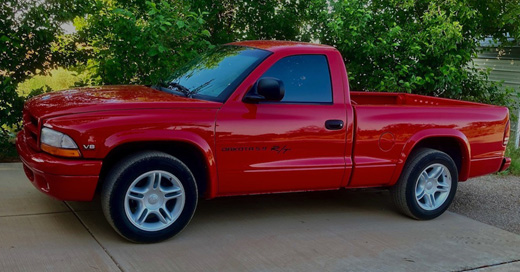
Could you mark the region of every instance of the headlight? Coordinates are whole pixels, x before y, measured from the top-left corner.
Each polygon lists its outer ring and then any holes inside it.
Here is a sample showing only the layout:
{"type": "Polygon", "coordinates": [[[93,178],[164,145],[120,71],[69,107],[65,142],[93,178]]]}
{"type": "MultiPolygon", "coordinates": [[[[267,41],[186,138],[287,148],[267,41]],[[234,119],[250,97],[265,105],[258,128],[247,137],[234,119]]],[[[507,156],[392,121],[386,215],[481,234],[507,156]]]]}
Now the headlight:
{"type": "Polygon", "coordinates": [[[65,134],[46,127],[42,127],[40,139],[42,150],[53,155],[68,157],[80,157],[81,154],[76,143],[72,139],[72,138],[65,134]]]}

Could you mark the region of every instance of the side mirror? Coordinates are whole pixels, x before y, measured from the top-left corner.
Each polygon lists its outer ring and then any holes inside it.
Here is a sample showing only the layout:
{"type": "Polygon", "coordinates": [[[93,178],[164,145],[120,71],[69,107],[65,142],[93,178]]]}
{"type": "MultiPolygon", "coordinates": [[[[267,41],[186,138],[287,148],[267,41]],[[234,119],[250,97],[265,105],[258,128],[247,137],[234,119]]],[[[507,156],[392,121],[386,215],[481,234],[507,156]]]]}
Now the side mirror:
{"type": "Polygon", "coordinates": [[[281,101],[285,94],[285,90],[284,85],[282,81],[276,78],[269,77],[265,77],[258,80],[253,87],[245,96],[243,100],[246,103],[257,103],[261,101],[281,101]]]}

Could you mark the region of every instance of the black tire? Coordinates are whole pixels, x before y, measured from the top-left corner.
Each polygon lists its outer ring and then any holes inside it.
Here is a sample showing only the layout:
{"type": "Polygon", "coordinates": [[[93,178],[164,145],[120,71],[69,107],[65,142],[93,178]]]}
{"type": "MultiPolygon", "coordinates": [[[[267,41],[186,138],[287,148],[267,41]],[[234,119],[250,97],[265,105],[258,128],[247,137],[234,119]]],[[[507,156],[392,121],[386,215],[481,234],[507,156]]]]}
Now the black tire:
{"type": "Polygon", "coordinates": [[[116,164],[108,173],[104,181],[101,193],[102,209],[107,220],[114,229],[123,237],[133,242],[140,243],[153,243],[168,239],[182,231],[191,219],[196,209],[198,197],[197,188],[194,176],[186,165],[176,158],[166,153],[154,151],[148,151],[132,155],[116,164]],[[135,184],[148,184],[142,188],[147,188],[145,193],[136,195],[143,200],[136,201],[126,197],[130,188],[141,188],[135,184]],[[157,208],[161,203],[166,207],[167,203],[175,212],[176,216],[168,218],[169,212],[165,214],[168,208],[157,208]],[[172,190],[178,190],[181,192],[168,193],[164,192],[162,184],[171,185],[172,190]],[[141,210],[134,212],[144,216],[132,219],[131,215],[132,209],[137,210],[137,206],[141,210]],[[150,225],[155,224],[164,227],[163,229],[155,228],[143,229],[146,224],[150,225]],[[166,218],[171,220],[166,223],[159,222],[158,213],[162,214],[162,219],[166,218]],[[167,194],[174,195],[170,200],[166,200],[167,194]],[[160,203],[153,207],[148,207],[151,203],[160,203]],[[135,222],[142,221],[143,227],[135,222]],[[179,184],[176,188],[172,180],[179,184]],[[153,181],[148,175],[153,175],[153,181]],[[152,223],[147,223],[148,219],[152,223]]]}
{"type": "MultiPolygon", "coordinates": [[[[390,190],[394,203],[399,210],[404,214],[412,218],[419,220],[429,220],[437,217],[445,212],[455,197],[458,180],[458,173],[456,165],[452,158],[445,153],[437,150],[426,148],[422,148],[413,152],[410,156],[405,165],[398,181],[390,190]],[[434,175],[433,170],[442,169],[442,174],[438,177],[442,184],[447,184],[451,175],[451,183],[449,189],[444,189],[448,192],[436,192],[434,188],[437,188],[435,181],[424,177],[420,182],[419,177],[424,171],[426,175],[434,175]],[[439,201],[438,203],[431,199],[438,195],[439,201]],[[428,190],[430,194],[423,193],[428,190]],[[442,164],[445,168],[439,166],[442,164]],[[420,188],[428,188],[422,190],[420,188]],[[420,192],[423,192],[422,197],[420,192]]],[[[444,185],[439,185],[439,188],[445,188],[444,185]]]]}

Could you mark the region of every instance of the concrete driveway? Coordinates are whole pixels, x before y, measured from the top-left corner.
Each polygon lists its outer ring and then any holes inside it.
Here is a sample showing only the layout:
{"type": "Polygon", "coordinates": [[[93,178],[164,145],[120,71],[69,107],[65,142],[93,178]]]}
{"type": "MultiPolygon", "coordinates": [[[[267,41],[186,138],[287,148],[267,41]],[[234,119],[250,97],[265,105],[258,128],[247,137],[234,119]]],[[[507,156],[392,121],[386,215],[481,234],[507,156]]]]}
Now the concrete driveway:
{"type": "Polygon", "coordinates": [[[147,245],[132,244],[119,237],[105,221],[98,203],[85,203],[63,202],[51,199],[36,190],[25,177],[20,163],[0,164],[0,183],[2,190],[0,201],[0,271],[418,271],[520,271],[520,236],[450,212],[432,221],[416,221],[397,214],[391,204],[386,192],[351,192],[339,191],[225,198],[201,202],[191,223],[179,236],[162,243],[147,245]]]}

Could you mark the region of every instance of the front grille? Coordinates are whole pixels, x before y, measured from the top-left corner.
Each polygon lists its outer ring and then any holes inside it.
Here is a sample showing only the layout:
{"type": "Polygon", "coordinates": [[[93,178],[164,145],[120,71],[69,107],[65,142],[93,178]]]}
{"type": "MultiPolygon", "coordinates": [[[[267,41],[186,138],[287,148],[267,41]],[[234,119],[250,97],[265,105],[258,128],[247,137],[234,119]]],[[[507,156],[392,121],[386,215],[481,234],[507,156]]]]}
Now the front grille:
{"type": "Polygon", "coordinates": [[[39,138],[39,123],[37,118],[33,116],[30,112],[25,109],[24,108],[23,117],[23,128],[26,140],[29,147],[36,151],[39,151],[39,144],[38,146],[39,138]]]}

